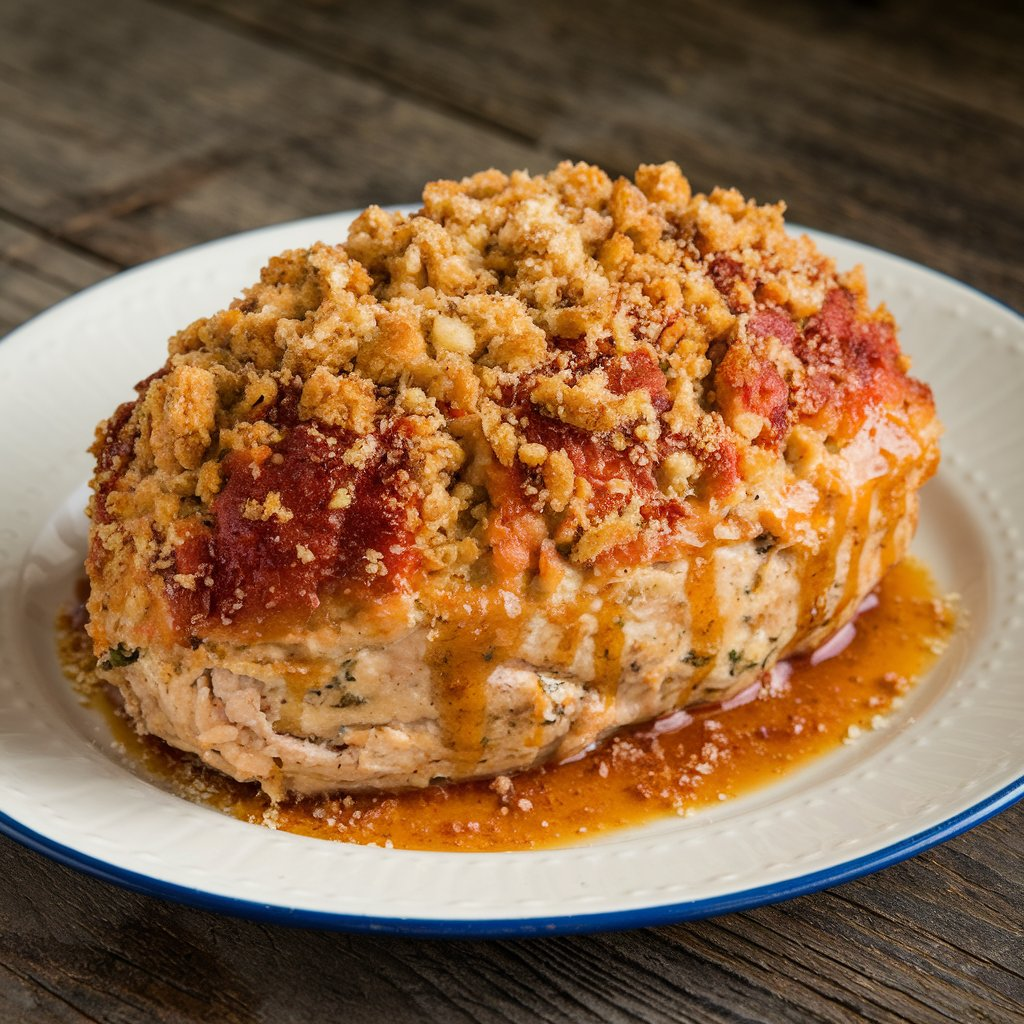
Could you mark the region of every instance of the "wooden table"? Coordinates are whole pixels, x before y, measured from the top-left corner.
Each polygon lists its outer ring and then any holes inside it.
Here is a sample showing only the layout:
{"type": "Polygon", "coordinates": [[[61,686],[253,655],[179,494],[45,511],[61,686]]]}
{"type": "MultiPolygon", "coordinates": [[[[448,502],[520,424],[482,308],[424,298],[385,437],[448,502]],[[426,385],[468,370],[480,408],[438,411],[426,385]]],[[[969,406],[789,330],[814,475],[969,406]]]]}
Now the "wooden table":
{"type": "MultiPolygon", "coordinates": [[[[414,200],[423,181],[491,166],[545,170],[562,156],[585,158],[622,173],[642,162],[676,158],[698,188],[730,183],[761,199],[788,198],[791,219],[864,241],[931,265],[1020,308],[1024,139],[1019,46],[1024,26],[1002,6],[932,4],[923,18],[916,3],[618,3],[594,0],[578,11],[545,3],[284,3],[277,0],[50,2],[4,0],[0,9],[0,333],[65,296],[141,260],[246,228],[365,204],[414,200]]],[[[830,892],[716,920],[627,933],[509,942],[436,942],[327,933],[232,920],[121,891],[0,840],[0,1020],[5,1021],[616,1021],[1020,1021],[1024,1012],[1022,894],[1024,808],[1020,806],[933,851],[830,892]]]]}

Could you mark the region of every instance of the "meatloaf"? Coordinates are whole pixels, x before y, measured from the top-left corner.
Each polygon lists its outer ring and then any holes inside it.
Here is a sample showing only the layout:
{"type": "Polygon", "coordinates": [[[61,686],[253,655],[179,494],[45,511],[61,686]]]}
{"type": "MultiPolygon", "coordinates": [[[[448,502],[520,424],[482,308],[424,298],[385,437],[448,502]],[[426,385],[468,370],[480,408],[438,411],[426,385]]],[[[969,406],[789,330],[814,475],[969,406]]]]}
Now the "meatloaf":
{"type": "Polygon", "coordinates": [[[271,796],[406,787],[506,773],[577,754],[616,730],[694,704],[724,699],[757,681],[779,658],[812,649],[842,625],[907,547],[916,525],[919,488],[937,467],[939,429],[929,388],[908,376],[889,311],[869,306],[860,269],[840,273],[809,239],[786,233],[781,204],[760,206],[729,189],[696,195],[675,163],[640,166],[632,180],[568,162],[544,176],[491,171],[426,186],[421,210],[411,215],[370,207],[354,221],[343,244],[318,244],[274,257],[242,297],[170,338],[168,360],[97,430],[88,559],[90,631],[103,676],[119,688],[135,725],[240,780],[257,780],[271,796]]]}

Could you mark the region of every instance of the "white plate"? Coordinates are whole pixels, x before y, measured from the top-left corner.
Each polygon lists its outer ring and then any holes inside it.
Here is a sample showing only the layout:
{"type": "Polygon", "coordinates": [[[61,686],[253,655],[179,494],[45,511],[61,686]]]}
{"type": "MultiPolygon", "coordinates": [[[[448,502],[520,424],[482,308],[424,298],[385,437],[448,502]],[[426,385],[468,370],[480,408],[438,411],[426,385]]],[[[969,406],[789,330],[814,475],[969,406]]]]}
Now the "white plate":
{"type": "Polygon", "coordinates": [[[0,829],[56,859],[125,886],[229,912],[321,926],[427,934],[502,935],[646,925],[740,909],[818,889],[872,871],[954,835],[1012,803],[1024,793],[1024,688],[1021,684],[1024,563],[1019,527],[1024,521],[1024,321],[964,285],[897,258],[832,236],[814,237],[842,266],[866,265],[872,298],[893,308],[917,374],[933,385],[946,430],[942,468],[927,488],[916,550],[933,569],[942,588],[963,595],[964,621],[947,652],[884,730],[871,733],[760,791],[684,819],[664,820],[585,845],[536,852],[479,854],[411,852],[320,841],[249,825],[166,793],[119,760],[102,721],[80,708],[56,666],[52,622],[82,564],[86,527],[82,511],[91,462],[85,452],[95,425],[165,358],[166,337],[198,316],[222,307],[256,276],[265,259],[285,248],[343,238],[352,215],[340,214],[255,231],[192,249],[118,276],[56,306],[0,343],[0,426],[3,500],[0,504],[0,829]]]}

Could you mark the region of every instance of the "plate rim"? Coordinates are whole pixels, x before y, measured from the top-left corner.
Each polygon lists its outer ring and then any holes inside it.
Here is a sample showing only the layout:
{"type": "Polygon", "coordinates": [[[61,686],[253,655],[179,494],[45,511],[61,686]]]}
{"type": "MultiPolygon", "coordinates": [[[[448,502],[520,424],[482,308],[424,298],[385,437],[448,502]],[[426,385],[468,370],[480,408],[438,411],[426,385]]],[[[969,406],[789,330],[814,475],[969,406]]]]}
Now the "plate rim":
{"type": "MultiPolygon", "coordinates": [[[[357,914],[286,906],[282,903],[265,903],[172,882],[97,858],[38,832],[0,810],[0,833],[47,858],[125,889],[232,916],[303,927],[441,938],[505,938],[534,935],[571,934],[652,926],[746,910],[812,893],[870,874],[922,852],[963,833],[1024,799],[1023,773],[1008,784],[948,818],[878,850],[786,879],[707,897],[652,906],[586,913],[567,913],[533,917],[443,918],[357,914]]],[[[359,211],[343,210],[256,227],[168,253],[113,275],[50,306],[0,338],[0,346],[34,329],[38,322],[68,303],[166,263],[188,258],[191,254],[279,230],[293,230],[350,216],[359,211]]],[[[820,244],[837,241],[897,262],[938,283],[969,292],[1019,322],[1023,317],[1010,305],[940,271],[864,242],[796,224],[786,225],[792,233],[806,232],[820,244]]],[[[385,209],[407,211],[418,208],[413,204],[399,204],[385,209]]]]}
{"type": "Polygon", "coordinates": [[[228,896],[169,882],[102,861],[35,832],[0,811],[0,834],[62,865],[130,891],[244,919],[326,930],[444,939],[460,938],[499,939],[576,934],[645,928],[745,911],[816,893],[884,869],[959,836],[1024,799],[1024,774],[1013,782],[951,818],[875,852],[790,879],[702,899],[625,910],[525,918],[447,919],[354,914],[293,908],[228,896]]]}

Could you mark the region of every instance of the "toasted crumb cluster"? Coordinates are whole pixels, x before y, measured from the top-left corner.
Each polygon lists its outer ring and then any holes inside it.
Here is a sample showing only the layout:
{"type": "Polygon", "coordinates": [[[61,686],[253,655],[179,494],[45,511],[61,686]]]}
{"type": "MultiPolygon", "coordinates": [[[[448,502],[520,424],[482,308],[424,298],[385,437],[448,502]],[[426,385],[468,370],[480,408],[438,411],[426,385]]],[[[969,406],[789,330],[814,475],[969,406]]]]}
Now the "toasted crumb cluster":
{"type": "Polygon", "coordinates": [[[159,582],[138,594],[139,603],[165,602],[179,643],[246,621],[267,629],[277,615],[307,614],[328,596],[353,600],[409,588],[413,579],[517,580],[561,558],[594,573],[676,557],[708,537],[733,540],[782,531],[777,510],[794,481],[812,473],[823,451],[841,449],[879,407],[923,423],[933,414],[928,389],[907,377],[888,312],[869,309],[860,272],[841,275],[807,238],[785,233],[782,206],[759,206],[728,189],[695,195],[676,164],[642,165],[631,182],[584,164],[563,164],[546,176],[491,171],[426,186],[422,209],[412,216],[371,207],[355,220],[344,245],[320,244],[273,258],[252,288],[226,310],[196,322],[171,339],[169,361],[97,432],[92,567],[93,578],[152,573],[159,582]]]}

